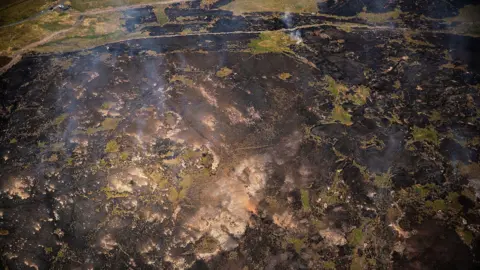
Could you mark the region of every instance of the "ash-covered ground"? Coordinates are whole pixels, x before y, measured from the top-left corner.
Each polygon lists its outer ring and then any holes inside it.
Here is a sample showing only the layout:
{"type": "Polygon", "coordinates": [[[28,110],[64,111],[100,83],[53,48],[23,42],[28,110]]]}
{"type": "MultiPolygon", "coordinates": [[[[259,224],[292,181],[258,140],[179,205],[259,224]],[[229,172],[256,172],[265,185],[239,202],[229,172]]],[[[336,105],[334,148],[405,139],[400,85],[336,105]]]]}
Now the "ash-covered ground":
{"type": "MultiPolygon", "coordinates": [[[[184,7],[173,5],[166,13],[172,18],[183,17],[182,24],[148,26],[154,18],[149,7],[128,11],[127,29],[148,31],[150,36],[67,53],[29,54],[0,76],[1,117],[0,122],[0,240],[1,262],[5,269],[400,269],[478,269],[480,265],[480,163],[480,39],[476,36],[447,33],[444,23],[424,18],[454,16],[466,3],[449,6],[440,5],[443,1],[420,1],[416,4],[399,3],[404,12],[400,22],[393,23],[309,14],[259,13],[239,17],[223,10],[201,8],[195,1],[184,7]]],[[[362,11],[361,7],[320,2],[320,12],[349,16],[362,11]]],[[[387,0],[381,11],[394,10],[387,0]]]]}

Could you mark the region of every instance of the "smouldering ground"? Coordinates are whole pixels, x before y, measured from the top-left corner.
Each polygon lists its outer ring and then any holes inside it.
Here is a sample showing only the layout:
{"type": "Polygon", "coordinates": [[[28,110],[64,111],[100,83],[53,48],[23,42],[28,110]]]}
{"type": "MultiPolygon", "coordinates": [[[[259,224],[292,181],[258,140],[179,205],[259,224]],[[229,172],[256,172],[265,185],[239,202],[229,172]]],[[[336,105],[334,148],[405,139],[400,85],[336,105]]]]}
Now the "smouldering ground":
{"type": "MultiPolygon", "coordinates": [[[[479,52],[467,13],[453,19],[458,9],[437,20],[416,17],[406,4],[375,15],[352,5],[358,16],[342,18],[335,15],[255,13],[239,17],[218,8],[215,3],[197,2],[175,4],[164,10],[169,22],[160,23],[154,7],[135,8],[99,17],[85,17],[75,30],[63,39],[34,48],[47,54],[24,54],[22,59],[0,76],[0,239],[1,265],[10,269],[190,269],[478,269],[480,172],[479,156],[480,82],[479,52]],[[95,34],[92,43],[75,43],[98,31],[116,32],[120,21],[125,23],[121,30],[132,39],[79,50],[73,47],[100,44],[95,34]],[[464,36],[445,26],[445,20],[460,21],[464,36]]],[[[248,1],[222,3],[225,9],[248,1]]]]}

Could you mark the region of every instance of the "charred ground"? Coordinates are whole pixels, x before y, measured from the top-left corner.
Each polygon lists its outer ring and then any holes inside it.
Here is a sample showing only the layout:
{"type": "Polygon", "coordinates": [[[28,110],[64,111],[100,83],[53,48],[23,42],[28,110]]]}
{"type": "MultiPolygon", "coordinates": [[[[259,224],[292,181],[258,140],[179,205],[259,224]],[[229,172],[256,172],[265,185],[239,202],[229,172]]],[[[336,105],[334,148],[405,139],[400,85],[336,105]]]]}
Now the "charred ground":
{"type": "Polygon", "coordinates": [[[2,264],[10,269],[132,268],[138,269],[476,269],[479,265],[480,221],[479,205],[480,91],[479,40],[475,35],[475,23],[457,18],[467,3],[443,4],[449,1],[398,2],[364,1],[367,12],[355,1],[319,3],[320,12],[328,14],[260,12],[236,15],[224,1],[210,4],[195,2],[170,5],[163,10],[169,22],[161,22],[153,6],[123,10],[125,32],[143,36],[82,50],[59,53],[74,36],[39,46],[0,76],[2,114],[0,119],[1,235],[2,264]]]}

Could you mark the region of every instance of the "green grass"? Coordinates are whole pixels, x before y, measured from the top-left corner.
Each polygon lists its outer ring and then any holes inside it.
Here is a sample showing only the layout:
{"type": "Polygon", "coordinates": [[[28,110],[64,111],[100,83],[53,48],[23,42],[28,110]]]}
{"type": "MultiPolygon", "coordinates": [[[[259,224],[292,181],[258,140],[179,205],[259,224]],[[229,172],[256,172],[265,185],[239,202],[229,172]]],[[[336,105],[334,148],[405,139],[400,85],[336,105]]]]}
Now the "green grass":
{"type": "Polygon", "coordinates": [[[285,81],[286,80],[290,78],[291,77],[293,76],[289,73],[282,73],[278,75],[278,79],[279,77],[280,79],[285,81]]]}
{"type": "Polygon", "coordinates": [[[107,199],[118,198],[124,198],[129,196],[129,193],[127,192],[118,192],[113,190],[109,187],[108,186],[101,189],[101,191],[103,191],[107,199]]]}
{"type": "Polygon", "coordinates": [[[414,126],[413,129],[412,133],[414,141],[421,142],[427,142],[432,144],[436,146],[438,146],[440,143],[439,139],[438,134],[434,127],[430,126],[425,128],[421,128],[414,126]]]}
{"type": "Polygon", "coordinates": [[[157,18],[157,20],[158,24],[163,25],[169,21],[168,17],[165,12],[165,7],[166,9],[167,5],[157,5],[159,6],[154,6],[154,12],[157,18]]]}
{"type": "Polygon", "coordinates": [[[305,244],[305,239],[295,238],[289,238],[288,241],[288,243],[292,244],[295,250],[299,255],[301,251],[305,244]]]}
{"type": "Polygon", "coordinates": [[[367,101],[367,100],[370,96],[370,89],[367,87],[362,85],[355,88],[355,94],[349,97],[350,100],[356,105],[364,105],[367,101]]]}
{"type": "Polygon", "coordinates": [[[47,8],[55,2],[52,0],[27,0],[25,1],[16,1],[19,3],[15,3],[5,8],[0,10],[0,26],[12,23],[26,19],[30,17],[47,8]]]}
{"type": "Polygon", "coordinates": [[[356,16],[368,22],[373,23],[381,23],[398,19],[399,18],[401,13],[400,9],[395,9],[394,11],[382,13],[369,13],[365,10],[360,13],[356,16]]]}
{"type": "Polygon", "coordinates": [[[105,150],[106,153],[112,153],[117,152],[119,151],[119,147],[118,143],[114,140],[109,141],[106,145],[105,150]]]}
{"type": "Polygon", "coordinates": [[[309,194],[308,190],[302,189],[300,190],[301,194],[301,198],[303,210],[306,212],[308,212],[312,209],[311,208],[309,200],[309,194]]]}
{"type": "MultiPolygon", "coordinates": [[[[108,7],[118,7],[122,6],[139,4],[146,3],[151,3],[156,1],[148,0],[71,0],[71,7],[79,11],[85,11],[91,9],[103,8],[108,7]]],[[[157,1],[160,2],[162,1],[157,1]]]]}
{"type": "Polygon", "coordinates": [[[334,262],[332,261],[327,261],[323,262],[323,269],[334,270],[336,269],[336,266],[334,262]]]}
{"type": "Polygon", "coordinates": [[[0,36],[2,37],[0,40],[0,51],[11,53],[20,49],[27,45],[40,40],[57,31],[69,28],[74,24],[76,17],[69,15],[60,16],[60,13],[52,12],[41,16],[36,19],[18,25],[6,27],[0,29],[0,36]]]}
{"type": "Polygon", "coordinates": [[[445,211],[445,210],[447,207],[444,200],[435,200],[433,201],[428,201],[426,202],[426,206],[432,208],[435,212],[440,211],[445,211]]]}
{"type": "Polygon", "coordinates": [[[327,89],[335,99],[336,100],[342,95],[344,95],[348,89],[345,85],[342,84],[335,81],[331,76],[327,75],[326,75],[324,79],[327,84],[327,89]]]}
{"type": "Polygon", "coordinates": [[[217,70],[216,76],[221,78],[229,76],[233,71],[230,69],[226,67],[221,68],[218,72],[217,70]]]}
{"type": "Polygon", "coordinates": [[[391,181],[392,176],[389,170],[387,173],[381,174],[376,174],[374,178],[374,185],[379,188],[388,188],[392,187],[392,179],[391,181]]]}
{"type": "Polygon", "coordinates": [[[195,85],[194,81],[190,79],[183,75],[179,75],[175,74],[175,76],[174,74],[170,80],[170,83],[177,82],[177,81],[182,83],[188,86],[192,86],[191,87],[195,85]]]}
{"type": "Polygon", "coordinates": [[[313,0],[265,0],[261,1],[255,0],[237,0],[219,8],[232,11],[236,16],[243,13],[254,12],[261,12],[265,11],[276,12],[287,12],[302,13],[306,12],[310,13],[314,13],[318,11],[317,5],[317,1],[313,0]]]}
{"type": "Polygon", "coordinates": [[[279,31],[267,31],[260,34],[258,39],[252,40],[249,44],[250,52],[254,54],[269,53],[292,53],[292,50],[288,47],[296,43],[290,36],[283,32],[279,31]]]}
{"type": "Polygon", "coordinates": [[[349,126],[353,124],[350,113],[349,113],[344,109],[342,105],[338,105],[337,103],[334,108],[331,116],[333,121],[339,122],[345,125],[349,126]]]}
{"type": "Polygon", "coordinates": [[[364,235],[361,228],[356,228],[352,230],[348,236],[348,244],[353,247],[355,247],[359,245],[363,240],[364,235]]]}
{"type": "Polygon", "coordinates": [[[120,121],[120,119],[108,118],[106,118],[102,123],[100,127],[96,128],[88,128],[87,130],[87,134],[90,135],[91,135],[97,132],[112,130],[116,129],[117,126],[120,121]]]}

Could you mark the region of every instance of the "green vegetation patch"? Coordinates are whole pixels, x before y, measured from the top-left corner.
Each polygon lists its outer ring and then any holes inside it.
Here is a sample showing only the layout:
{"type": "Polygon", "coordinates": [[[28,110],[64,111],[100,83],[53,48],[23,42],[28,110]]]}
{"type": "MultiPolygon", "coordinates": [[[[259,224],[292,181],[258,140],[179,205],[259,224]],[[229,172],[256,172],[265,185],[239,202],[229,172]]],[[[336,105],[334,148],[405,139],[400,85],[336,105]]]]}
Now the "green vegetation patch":
{"type": "Polygon", "coordinates": [[[405,40],[409,43],[414,45],[430,47],[435,47],[434,45],[428,42],[421,40],[412,38],[414,37],[411,35],[415,33],[411,31],[405,31],[403,35],[405,40]]]}
{"type": "Polygon", "coordinates": [[[17,1],[5,8],[0,10],[0,26],[12,23],[26,19],[38,13],[43,10],[48,9],[55,2],[52,0],[26,0],[22,1],[17,1]]]}
{"type": "Polygon", "coordinates": [[[120,155],[120,160],[125,161],[128,159],[129,155],[129,153],[127,152],[122,152],[120,155]]]}
{"type": "Polygon", "coordinates": [[[10,54],[21,49],[30,44],[41,40],[54,32],[69,28],[75,23],[76,17],[69,14],[63,16],[56,12],[50,12],[37,18],[20,24],[2,28],[0,28],[0,34],[2,37],[0,40],[0,51],[5,52],[10,54]]]}
{"type": "Polygon", "coordinates": [[[168,16],[166,15],[165,10],[168,5],[157,5],[156,7],[155,5],[153,10],[156,16],[158,24],[160,25],[164,25],[164,24],[169,22],[168,16]]]}
{"type": "Polygon", "coordinates": [[[148,0],[95,0],[70,0],[72,8],[73,8],[79,11],[85,11],[91,9],[95,9],[109,7],[115,7],[131,5],[146,3],[151,3],[156,1],[148,0]]]}
{"type": "Polygon", "coordinates": [[[396,89],[400,89],[401,87],[401,82],[398,80],[397,79],[394,83],[394,88],[396,89]]]}
{"type": "Polygon", "coordinates": [[[465,244],[470,245],[472,244],[474,237],[471,231],[464,229],[460,228],[462,227],[457,227],[456,230],[457,234],[458,234],[465,244]]]}
{"type": "Polygon", "coordinates": [[[361,228],[354,228],[349,234],[347,238],[349,246],[355,247],[362,243],[364,236],[364,234],[361,228]]]}
{"type": "Polygon", "coordinates": [[[368,22],[373,23],[382,23],[398,19],[400,17],[401,11],[399,8],[395,9],[394,11],[382,13],[371,13],[367,12],[365,8],[363,8],[365,9],[356,16],[368,22]]]}
{"type": "Polygon", "coordinates": [[[360,141],[360,148],[363,149],[368,149],[372,147],[376,148],[377,150],[381,150],[385,147],[385,143],[382,140],[378,139],[376,135],[374,135],[369,139],[360,141]]]}
{"type": "Polygon", "coordinates": [[[173,203],[177,202],[177,201],[179,198],[179,193],[175,187],[171,187],[169,190],[168,196],[168,200],[173,203]]]}
{"type": "Polygon", "coordinates": [[[292,77],[293,76],[289,73],[282,73],[278,75],[278,79],[279,77],[280,79],[285,81],[286,80],[292,77]]]}
{"type": "Polygon", "coordinates": [[[42,141],[38,141],[37,144],[38,148],[45,148],[46,146],[46,142],[42,141]]]}
{"type": "Polygon", "coordinates": [[[437,212],[438,211],[445,211],[447,207],[447,206],[444,200],[436,200],[432,201],[427,201],[425,205],[428,207],[430,207],[433,211],[437,212]]]}
{"type": "Polygon", "coordinates": [[[53,248],[51,247],[45,247],[44,250],[47,255],[53,252],[53,248]]]}
{"type": "Polygon", "coordinates": [[[232,74],[233,71],[230,69],[226,67],[221,68],[219,71],[216,72],[216,76],[221,78],[226,77],[232,74]]]}
{"type": "Polygon", "coordinates": [[[335,270],[336,268],[336,266],[334,262],[332,261],[326,261],[324,262],[323,263],[323,269],[331,270],[335,270]]]}
{"type": "Polygon", "coordinates": [[[370,96],[370,90],[368,87],[364,86],[360,85],[362,86],[358,86],[354,89],[355,93],[349,97],[349,101],[350,100],[356,105],[364,105],[367,101],[367,100],[370,96]]]}
{"type": "Polygon", "coordinates": [[[431,126],[424,128],[420,128],[416,126],[414,126],[412,132],[413,140],[419,142],[427,142],[437,146],[440,144],[439,137],[437,132],[433,126],[431,126]]]}
{"type": "Polygon", "coordinates": [[[127,192],[118,192],[113,190],[109,187],[105,187],[100,190],[105,194],[107,199],[118,198],[124,198],[129,196],[129,193],[127,192]]]}
{"type": "Polygon", "coordinates": [[[310,203],[309,194],[308,190],[304,189],[302,189],[300,190],[301,196],[302,206],[304,211],[307,212],[309,212],[311,210],[310,203]]]}
{"type": "Polygon", "coordinates": [[[254,54],[269,53],[293,53],[289,46],[293,45],[297,42],[290,37],[290,36],[283,32],[279,31],[267,31],[260,34],[258,39],[252,40],[249,44],[250,52],[254,54]]]}
{"type": "Polygon", "coordinates": [[[296,252],[300,254],[301,251],[305,244],[305,239],[295,238],[290,238],[286,241],[291,244],[292,244],[296,252]]]}
{"type": "Polygon", "coordinates": [[[340,105],[336,104],[332,112],[332,113],[331,117],[333,121],[339,122],[347,126],[349,126],[353,124],[352,120],[351,119],[351,114],[344,109],[342,105],[340,105]]]}
{"type": "Polygon", "coordinates": [[[101,126],[97,128],[88,128],[87,131],[88,136],[97,132],[112,130],[116,129],[120,120],[121,119],[110,118],[106,118],[101,124],[101,126]]]}
{"type": "Polygon", "coordinates": [[[107,153],[111,153],[118,152],[119,150],[119,146],[117,142],[115,141],[117,140],[111,140],[106,144],[105,151],[107,153]]]}
{"type": "Polygon", "coordinates": [[[228,4],[221,7],[221,9],[230,10],[236,15],[244,13],[253,12],[268,12],[266,11],[275,12],[287,12],[304,13],[302,12],[314,13],[318,11],[317,5],[317,1],[313,0],[266,0],[262,1],[250,0],[235,0],[237,1],[232,1],[228,4]]]}
{"type": "Polygon", "coordinates": [[[195,85],[194,81],[193,80],[189,78],[184,75],[179,75],[175,74],[175,76],[174,74],[170,80],[171,83],[176,82],[180,82],[186,85],[191,87],[195,85]]]}
{"type": "Polygon", "coordinates": [[[348,88],[344,85],[335,81],[331,76],[327,75],[325,76],[325,80],[327,84],[327,89],[333,97],[337,100],[347,92],[348,88]]]}
{"type": "Polygon", "coordinates": [[[320,203],[325,206],[328,206],[343,202],[346,200],[348,192],[348,188],[343,182],[340,178],[340,177],[342,170],[337,170],[335,173],[332,184],[331,184],[329,189],[326,188],[318,195],[320,203]]]}
{"type": "Polygon", "coordinates": [[[54,119],[54,123],[57,127],[58,126],[62,123],[64,122],[64,120],[69,116],[67,115],[69,114],[66,113],[62,114],[54,119]]]}
{"type": "Polygon", "coordinates": [[[112,12],[85,16],[82,22],[70,31],[47,43],[35,48],[36,51],[43,52],[53,52],[77,50],[100,45],[111,42],[128,38],[144,36],[143,34],[136,32],[129,34],[123,26],[125,22],[123,12],[119,11],[112,11],[112,12]]]}
{"type": "Polygon", "coordinates": [[[374,178],[374,185],[379,188],[383,188],[384,189],[393,187],[392,186],[392,182],[391,177],[392,179],[392,175],[389,170],[388,172],[387,172],[383,174],[376,174],[374,178]]]}
{"type": "Polygon", "coordinates": [[[168,181],[166,177],[164,177],[162,173],[158,172],[154,172],[150,174],[150,178],[157,184],[157,186],[161,189],[165,188],[168,184],[168,181]]]}

